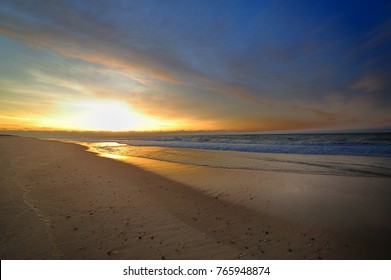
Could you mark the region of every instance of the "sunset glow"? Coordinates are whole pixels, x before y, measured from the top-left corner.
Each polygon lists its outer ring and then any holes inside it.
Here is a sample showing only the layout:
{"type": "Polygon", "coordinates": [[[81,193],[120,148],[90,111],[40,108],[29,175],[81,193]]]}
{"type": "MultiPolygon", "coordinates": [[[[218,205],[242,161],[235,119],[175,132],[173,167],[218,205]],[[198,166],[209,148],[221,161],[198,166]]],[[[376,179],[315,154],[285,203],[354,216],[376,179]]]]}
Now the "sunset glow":
{"type": "Polygon", "coordinates": [[[316,2],[297,1],[257,1],[245,4],[238,2],[182,1],[173,5],[151,1],[143,2],[123,1],[97,2],[93,7],[84,1],[35,1],[33,5],[27,1],[5,1],[0,3],[0,130],[105,130],[109,131],[190,130],[269,131],[388,130],[391,122],[390,108],[391,72],[389,60],[391,45],[390,31],[391,7],[384,1],[355,1],[343,5],[338,1],[329,1],[321,5],[316,2]]]}
{"type": "Polygon", "coordinates": [[[168,122],[160,121],[149,116],[133,111],[129,105],[123,102],[111,100],[93,100],[91,101],[85,101],[78,104],[73,104],[74,110],[69,110],[68,115],[62,116],[58,126],[64,126],[64,128],[68,128],[73,127],[78,130],[95,130],[99,131],[103,130],[112,131],[121,131],[130,130],[134,131],[143,130],[154,130],[171,128],[166,124],[171,124],[168,122]]]}

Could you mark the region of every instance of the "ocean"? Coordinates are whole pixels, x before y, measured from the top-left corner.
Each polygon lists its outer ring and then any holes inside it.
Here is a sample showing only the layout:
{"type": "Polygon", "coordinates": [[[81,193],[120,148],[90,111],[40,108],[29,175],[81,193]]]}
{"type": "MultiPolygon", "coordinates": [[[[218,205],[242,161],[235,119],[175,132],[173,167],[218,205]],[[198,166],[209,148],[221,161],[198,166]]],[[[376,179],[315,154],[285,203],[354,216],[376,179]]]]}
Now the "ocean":
{"type": "Polygon", "coordinates": [[[173,135],[133,137],[109,137],[84,139],[83,143],[93,151],[109,157],[120,159],[127,158],[131,163],[139,164],[139,159],[144,159],[193,166],[204,166],[218,168],[276,171],[351,176],[391,176],[391,133],[358,133],[356,134],[246,134],[224,135],[173,135]]]}
{"type": "Polygon", "coordinates": [[[328,155],[343,155],[362,156],[385,157],[391,157],[391,133],[341,133],[337,134],[243,134],[221,135],[172,135],[145,137],[138,137],[102,138],[98,141],[106,141],[108,140],[133,146],[152,146],[176,148],[183,148],[209,150],[219,150],[266,153],[301,154],[328,155]]]}

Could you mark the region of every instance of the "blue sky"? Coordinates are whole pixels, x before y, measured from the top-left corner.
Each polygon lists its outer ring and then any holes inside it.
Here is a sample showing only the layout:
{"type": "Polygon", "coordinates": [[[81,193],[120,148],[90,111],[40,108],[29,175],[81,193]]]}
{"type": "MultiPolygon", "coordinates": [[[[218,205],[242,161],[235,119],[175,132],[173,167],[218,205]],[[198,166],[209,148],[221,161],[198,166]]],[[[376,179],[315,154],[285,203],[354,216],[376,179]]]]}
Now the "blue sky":
{"type": "Polygon", "coordinates": [[[390,127],[391,51],[391,1],[5,1],[0,2],[0,128],[9,129],[149,130],[227,130],[240,131],[386,129],[390,127]],[[107,118],[110,123],[123,123],[114,127],[98,124],[107,118]],[[111,110],[124,112],[115,117],[111,110]]]}

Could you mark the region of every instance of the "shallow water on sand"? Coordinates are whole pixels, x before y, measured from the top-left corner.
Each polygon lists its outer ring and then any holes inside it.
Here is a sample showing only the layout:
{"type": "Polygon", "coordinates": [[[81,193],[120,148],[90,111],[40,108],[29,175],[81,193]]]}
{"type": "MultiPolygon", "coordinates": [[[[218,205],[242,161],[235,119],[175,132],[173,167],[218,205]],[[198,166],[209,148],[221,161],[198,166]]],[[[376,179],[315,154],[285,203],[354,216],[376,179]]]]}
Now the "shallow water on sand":
{"type": "Polygon", "coordinates": [[[156,147],[134,147],[113,142],[83,143],[90,151],[106,157],[129,163],[200,190],[213,197],[251,209],[308,225],[316,225],[345,234],[374,235],[373,230],[391,233],[391,227],[388,222],[391,216],[391,191],[389,187],[391,177],[390,159],[352,156],[269,154],[225,151],[210,151],[156,147]]]}
{"type": "Polygon", "coordinates": [[[217,168],[234,169],[252,170],[275,171],[297,173],[334,175],[349,176],[372,176],[391,177],[391,158],[350,156],[338,155],[311,155],[289,154],[262,153],[250,152],[207,150],[186,149],[178,148],[138,146],[131,146],[114,142],[84,142],[80,143],[86,146],[92,151],[112,158],[119,157],[143,158],[194,166],[204,166],[217,168]]]}

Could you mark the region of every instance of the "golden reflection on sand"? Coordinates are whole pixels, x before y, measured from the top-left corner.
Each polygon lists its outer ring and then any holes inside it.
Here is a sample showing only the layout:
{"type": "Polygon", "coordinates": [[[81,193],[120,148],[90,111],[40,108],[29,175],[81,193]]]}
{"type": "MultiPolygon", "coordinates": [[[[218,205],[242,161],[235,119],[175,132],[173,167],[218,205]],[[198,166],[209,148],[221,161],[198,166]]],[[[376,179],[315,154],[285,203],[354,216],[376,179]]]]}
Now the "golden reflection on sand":
{"type": "MultiPolygon", "coordinates": [[[[188,166],[183,164],[182,164],[150,159],[128,155],[121,155],[121,151],[126,154],[128,145],[115,142],[78,142],[78,144],[88,147],[87,151],[95,153],[99,156],[116,160],[130,164],[135,165],[144,169],[150,171],[166,176],[170,174],[179,170],[182,170],[188,166]],[[115,151],[110,152],[110,147],[114,147],[115,151]],[[123,151],[119,150],[120,147],[123,147],[123,151]],[[106,149],[100,149],[104,147],[106,149]]],[[[137,147],[138,149],[142,149],[144,147],[137,147]]]]}

